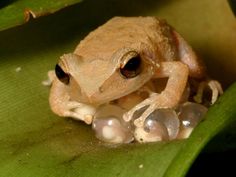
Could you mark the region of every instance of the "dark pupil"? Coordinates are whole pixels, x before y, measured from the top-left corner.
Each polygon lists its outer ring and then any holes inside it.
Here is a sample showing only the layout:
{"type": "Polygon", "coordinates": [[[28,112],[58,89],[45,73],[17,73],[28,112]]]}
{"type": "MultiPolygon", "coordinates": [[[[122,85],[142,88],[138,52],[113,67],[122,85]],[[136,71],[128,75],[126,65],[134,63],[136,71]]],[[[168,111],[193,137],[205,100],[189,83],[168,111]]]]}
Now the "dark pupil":
{"type": "Polygon", "coordinates": [[[68,84],[69,82],[69,75],[63,71],[61,67],[57,64],[55,67],[55,72],[58,79],[65,84],[68,84]]]}
{"type": "Polygon", "coordinates": [[[122,75],[126,77],[127,78],[132,78],[138,75],[140,72],[141,61],[140,56],[136,56],[136,57],[130,59],[123,68],[120,69],[122,75]]]}

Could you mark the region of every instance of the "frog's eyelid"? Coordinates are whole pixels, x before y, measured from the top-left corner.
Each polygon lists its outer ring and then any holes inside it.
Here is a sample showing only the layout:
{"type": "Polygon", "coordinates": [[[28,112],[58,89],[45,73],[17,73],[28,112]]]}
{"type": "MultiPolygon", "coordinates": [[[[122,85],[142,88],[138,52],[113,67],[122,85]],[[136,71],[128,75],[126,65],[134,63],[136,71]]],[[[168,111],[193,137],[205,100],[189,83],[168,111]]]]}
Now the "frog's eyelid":
{"type": "Polygon", "coordinates": [[[110,60],[112,65],[117,67],[115,68],[118,69],[119,69],[119,68],[124,66],[131,58],[138,55],[139,54],[137,50],[133,49],[134,48],[123,47],[118,50],[111,56],[110,60]]]}
{"type": "Polygon", "coordinates": [[[142,69],[142,60],[140,56],[141,55],[136,55],[138,56],[135,56],[128,60],[126,64],[119,69],[120,72],[122,76],[123,76],[128,79],[131,78],[133,78],[140,74],[140,73],[142,69]]]}
{"type": "Polygon", "coordinates": [[[122,68],[132,59],[139,56],[139,53],[136,51],[130,51],[126,53],[121,57],[120,62],[120,67],[122,68]]]}

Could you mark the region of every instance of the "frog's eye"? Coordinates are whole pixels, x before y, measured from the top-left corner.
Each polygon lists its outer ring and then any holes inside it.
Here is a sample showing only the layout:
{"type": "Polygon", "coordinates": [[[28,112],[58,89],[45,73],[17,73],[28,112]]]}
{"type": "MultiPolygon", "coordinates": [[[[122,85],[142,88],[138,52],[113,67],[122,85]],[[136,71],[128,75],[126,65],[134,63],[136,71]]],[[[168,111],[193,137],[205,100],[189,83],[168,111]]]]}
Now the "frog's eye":
{"type": "Polygon", "coordinates": [[[70,77],[69,74],[65,73],[61,67],[57,64],[55,67],[55,72],[58,79],[63,83],[67,85],[68,84],[69,84],[70,77]]]}
{"type": "Polygon", "coordinates": [[[132,58],[121,68],[120,69],[120,73],[126,78],[132,78],[137,76],[141,71],[141,59],[139,55],[136,56],[132,58]]]}

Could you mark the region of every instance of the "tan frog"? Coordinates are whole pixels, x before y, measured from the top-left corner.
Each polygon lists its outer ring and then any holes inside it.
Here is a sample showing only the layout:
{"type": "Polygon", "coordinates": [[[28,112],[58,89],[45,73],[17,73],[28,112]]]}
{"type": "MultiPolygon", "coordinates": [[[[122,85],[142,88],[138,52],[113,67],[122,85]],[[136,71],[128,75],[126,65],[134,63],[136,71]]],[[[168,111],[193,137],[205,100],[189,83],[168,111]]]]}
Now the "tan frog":
{"type": "MultiPolygon", "coordinates": [[[[98,106],[121,98],[141,89],[147,83],[153,79],[164,78],[168,78],[165,89],[160,93],[150,93],[150,96],[136,105],[123,115],[124,121],[130,121],[135,111],[147,106],[148,107],[141,116],[133,122],[138,127],[142,127],[145,120],[155,109],[162,108],[175,108],[179,103],[187,83],[189,77],[196,78],[201,78],[205,76],[205,71],[201,61],[197,57],[193,50],[181,36],[170,26],[163,20],[158,19],[154,17],[115,17],[89,34],[85,39],[80,42],[73,53],[63,55],[60,60],[55,69],[56,76],[53,81],[49,100],[52,111],[60,116],[76,118],[90,124],[98,106]]],[[[216,98],[221,90],[213,80],[212,85],[214,94],[216,98]]]]}

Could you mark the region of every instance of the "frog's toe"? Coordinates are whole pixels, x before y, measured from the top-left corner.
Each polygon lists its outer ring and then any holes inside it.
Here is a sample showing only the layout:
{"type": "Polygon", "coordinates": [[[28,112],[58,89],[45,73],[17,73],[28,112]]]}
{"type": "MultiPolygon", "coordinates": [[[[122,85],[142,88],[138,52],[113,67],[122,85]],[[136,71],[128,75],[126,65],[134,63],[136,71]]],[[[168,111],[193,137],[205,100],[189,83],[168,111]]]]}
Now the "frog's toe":
{"type": "Polygon", "coordinates": [[[150,105],[142,114],[140,117],[134,120],[134,125],[137,127],[143,127],[144,125],[144,123],[147,118],[151,113],[155,111],[156,107],[154,105],[150,105]]]}
{"type": "Polygon", "coordinates": [[[223,94],[223,90],[220,83],[218,81],[214,80],[210,80],[208,81],[204,81],[200,83],[198,88],[197,93],[194,97],[194,101],[196,101],[198,103],[202,103],[203,101],[203,93],[208,86],[208,90],[209,88],[212,94],[211,95],[211,104],[214,104],[220,95],[223,94]]]}
{"type": "Polygon", "coordinates": [[[91,124],[95,113],[96,112],[96,108],[92,106],[84,104],[74,101],[70,101],[65,105],[64,109],[63,113],[62,113],[64,117],[69,117],[74,118],[74,119],[83,121],[88,124],[91,124]]]}
{"type": "Polygon", "coordinates": [[[132,119],[134,112],[133,111],[130,111],[126,112],[123,116],[123,120],[127,122],[129,122],[131,119],[132,121],[132,119]]]}
{"type": "Polygon", "coordinates": [[[75,109],[83,106],[84,105],[76,101],[68,101],[66,104],[66,109],[70,110],[74,110],[75,109]]]}
{"type": "Polygon", "coordinates": [[[69,111],[65,111],[63,116],[66,117],[70,117],[76,120],[84,121],[86,124],[91,124],[94,117],[94,115],[90,114],[83,115],[83,114],[77,112],[69,111]]]}
{"type": "Polygon", "coordinates": [[[214,80],[210,80],[208,83],[208,85],[212,92],[211,103],[212,104],[214,104],[218,98],[219,96],[219,95],[223,94],[223,90],[220,83],[218,81],[214,80]]]}

